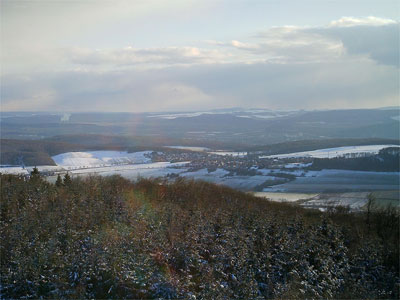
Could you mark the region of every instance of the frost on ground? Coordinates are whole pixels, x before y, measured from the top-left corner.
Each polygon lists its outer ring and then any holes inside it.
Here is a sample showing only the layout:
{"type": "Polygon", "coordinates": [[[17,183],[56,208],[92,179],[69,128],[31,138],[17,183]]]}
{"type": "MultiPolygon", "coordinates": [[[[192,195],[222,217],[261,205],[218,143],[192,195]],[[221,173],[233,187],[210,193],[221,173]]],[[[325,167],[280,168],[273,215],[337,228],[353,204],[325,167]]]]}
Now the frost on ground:
{"type": "Polygon", "coordinates": [[[264,156],[260,156],[260,158],[290,158],[303,157],[326,158],[331,158],[343,156],[349,154],[363,153],[374,154],[378,154],[380,150],[385,148],[392,147],[400,147],[397,145],[368,145],[364,146],[349,146],[333,148],[320,149],[311,151],[299,152],[284,154],[264,156]]]}

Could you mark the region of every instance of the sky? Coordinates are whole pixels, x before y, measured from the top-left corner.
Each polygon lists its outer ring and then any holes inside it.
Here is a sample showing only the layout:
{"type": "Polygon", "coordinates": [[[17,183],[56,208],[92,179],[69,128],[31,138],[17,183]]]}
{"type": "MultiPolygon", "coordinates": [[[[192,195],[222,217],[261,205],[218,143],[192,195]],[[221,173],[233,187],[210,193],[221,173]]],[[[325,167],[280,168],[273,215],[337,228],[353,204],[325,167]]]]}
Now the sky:
{"type": "Polygon", "coordinates": [[[400,2],[396,0],[205,0],[73,0],[66,1],[51,0],[0,0],[0,57],[1,111],[52,111],[69,112],[86,111],[127,112],[204,110],[234,107],[278,109],[276,110],[370,108],[400,105],[399,94],[399,48],[400,2]]]}

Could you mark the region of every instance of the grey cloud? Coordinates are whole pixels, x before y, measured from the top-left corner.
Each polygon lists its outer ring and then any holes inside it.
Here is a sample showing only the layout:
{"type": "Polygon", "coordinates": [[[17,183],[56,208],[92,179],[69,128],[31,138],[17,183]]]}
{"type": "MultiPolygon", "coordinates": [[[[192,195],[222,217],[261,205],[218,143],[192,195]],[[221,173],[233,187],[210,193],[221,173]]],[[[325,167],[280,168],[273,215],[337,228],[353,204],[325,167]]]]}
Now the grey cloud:
{"type": "Polygon", "coordinates": [[[351,107],[370,107],[376,105],[378,99],[386,104],[395,105],[398,98],[398,85],[399,75],[395,68],[387,66],[380,66],[370,62],[361,61],[350,65],[346,62],[334,63],[296,64],[297,65],[283,64],[231,65],[222,65],[214,68],[198,67],[196,71],[181,77],[189,84],[196,84],[207,93],[212,94],[217,93],[225,96],[236,97],[238,106],[255,106],[277,108],[328,108],[351,107]]]}
{"type": "Polygon", "coordinates": [[[391,65],[399,67],[399,35],[400,23],[390,23],[390,24],[379,26],[372,26],[368,25],[347,27],[328,27],[324,28],[308,29],[307,32],[315,33],[342,41],[349,54],[358,55],[367,55],[372,59],[382,64],[391,65]]]}
{"type": "Polygon", "coordinates": [[[144,111],[204,109],[233,106],[293,109],[367,107],[396,105],[398,98],[398,85],[399,75],[396,68],[377,64],[363,60],[349,64],[345,62],[304,64],[220,64],[198,65],[187,67],[172,67],[154,70],[134,70],[99,72],[70,72],[46,74],[32,78],[28,85],[24,84],[21,78],[6,77],[3,81],[2,100],[3,109],[10,107],[18,107],[18,103],[24,104],[26,110],[37,110],[46,105],[49,110],[61,110],[144,111]],[[31,92],[30,87],[42,92],[36,94],[42,97],[30,102],[20,102],[31,92]],[[54,97],[48,98],[51,91],[54,97]]]}
{"type": "Polygon", "coordinates": [[[366,56],[381,64],[390,65],[399,67],[399,49],[400,23],[392,20],[388,20],[370,17],[365,19],[343,18],[329,26],[309,28],[295,27],[279,27],[270,29],[258,35],[259,40],[256,47],[247,50],[251,51],[255,54],[281,57],[283,61],[301,62],[308,61],[325,61],[346,58],[346,54],[356,56],[366,56]]]}
{"type": "Polygon", "coordinates": [[[373,17],[359,18],[345,17],[331,23],[327,26],[311,27],[283,26],[270,28],[244,41],[238,41],[224,42],[212,41],[212,45],[232,48],[240,52],[250,54],[255,58],[261,58],[268,62],[285,63],[302,63],[329,62],[341,60],[359,59],[367,57],[381,64],[399,67],[399,51],[400,23],[392,20],[373,17]]]}

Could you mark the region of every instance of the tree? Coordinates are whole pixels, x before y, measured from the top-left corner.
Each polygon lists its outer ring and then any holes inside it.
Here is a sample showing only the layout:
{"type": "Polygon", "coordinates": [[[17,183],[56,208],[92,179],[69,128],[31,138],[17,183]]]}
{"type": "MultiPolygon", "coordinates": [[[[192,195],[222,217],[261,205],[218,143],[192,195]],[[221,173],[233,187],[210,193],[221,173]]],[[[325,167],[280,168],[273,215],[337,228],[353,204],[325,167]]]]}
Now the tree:
{"type": "Polygon", "coordinates": [[[56,187],[61,187],[63,186],[63,182],[61,177],[60,174],[58,174],[57,179],[55,183],[56,187]]]}
{"type": "Polygon", "coordinates": [[[40,176],[40,173],[37,167],[35,166],[31,172],[31,176],[40,176]]]}
{"type": "Polygon", "coordinates": [[[368,231],[370,231],[371,225],[371,215],[372,211],[376,208],[376,200],[375,196],[371,193],[368,195],[367,210],[367,218],[366,222],[368,227],[368,231]]]}
{"type": "Polygon", "coordinates": [[[63,182],[65,186],[70,186],[72,182],[72,181],[70,176],[67,172],[64,177],[63,182]]]}
{"type": "Polygon", "coordinates": [[[31,172],[30,175],[30,180],[35,182],[39,181],[39,180],[41,177],[40,173],[36,166],[35,166],[31,172]]]}

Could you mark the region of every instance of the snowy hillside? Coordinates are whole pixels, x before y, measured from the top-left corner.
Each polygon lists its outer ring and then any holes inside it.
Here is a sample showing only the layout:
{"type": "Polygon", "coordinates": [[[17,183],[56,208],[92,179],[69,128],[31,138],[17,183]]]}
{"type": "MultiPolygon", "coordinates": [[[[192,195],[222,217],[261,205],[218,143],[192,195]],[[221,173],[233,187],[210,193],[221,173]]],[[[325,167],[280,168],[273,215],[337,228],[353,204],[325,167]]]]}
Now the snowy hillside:
{"type": "Polygon", "coordinates": [[[340,157],[347,154],[366,153],[372,154],[376,154],[382,149],[390,147],[400,147],[397,145],[367,145],[365,146],[349,146],[333,148],[321,149],[310,151],[292,153],[266,156],[262,156],[259,158],[284,158],[303,157],[326,158],[340,157]]]}
{"type": "Polygon", "coordinates": [[[127,164],[132,164],[147,163],[152,161],[147,155],[151,153],[151,151],[146,151],[129,153],[125,151],[92,151],[90,152],[70,152],[57,155],[52,157],[52,158],[57,165],[65,168],[74,167],[95,167],[116,165],[127,164]]]}

